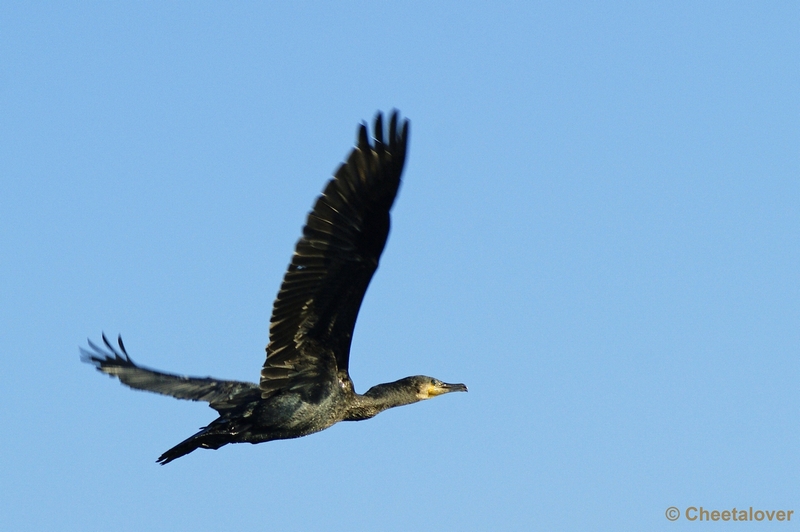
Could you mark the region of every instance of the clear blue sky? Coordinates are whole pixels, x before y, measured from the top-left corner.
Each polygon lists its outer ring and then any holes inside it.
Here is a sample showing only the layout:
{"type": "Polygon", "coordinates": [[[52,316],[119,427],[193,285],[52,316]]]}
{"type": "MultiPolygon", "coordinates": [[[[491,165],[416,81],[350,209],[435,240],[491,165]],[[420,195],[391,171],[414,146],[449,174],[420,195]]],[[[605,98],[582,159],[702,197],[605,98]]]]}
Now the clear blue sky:
{"type": "Polygon", "coordinates": [[[233,530],[684,530],[698,525],[664,518],[667,507],[794,509],[800,522],[800,9],[796,2],[416,3],[152,3],[3,3],[0,7],[0,337],[3,376],[0,388],[0,527],[4,530],[120,531],[233,530]],[[154,459],[216,416],[207,406],[130,390],[79,362],[78,345],[121,332],[134,361],[184,374],[256,381],[263,361],[271,306],[308,209],[355,140],[356,124],[394,106],[411,120],[410,153],[387,247],[356,327],[350,370],[358,390],[417,373],[468,384],[470,391],[386,412],[367,422],[341,424],[309,438],[196,452],[162,468],[154,459]]]}

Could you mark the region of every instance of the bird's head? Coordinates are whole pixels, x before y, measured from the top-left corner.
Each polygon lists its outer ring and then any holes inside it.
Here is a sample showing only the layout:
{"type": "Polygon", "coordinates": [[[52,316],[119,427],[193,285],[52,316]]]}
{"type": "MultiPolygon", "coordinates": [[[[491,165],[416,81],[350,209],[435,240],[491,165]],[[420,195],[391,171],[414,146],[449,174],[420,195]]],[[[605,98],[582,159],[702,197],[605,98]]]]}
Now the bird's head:
{"type": "Polygon", "coordinates": [[[378,412],[389,408],[413,403],[447,393],[457,391],[467,391],[467,387],[463,384],[450,384],[428,376],[411,376],[389,383],[381,384],[374,386],[367,391],[363,396],[379,404],[378,412]]]}
{"type": "Polygon", "coordinates": [[[426,376],[415,376],[406,378],[410,384],[414,386],[416,392],[416,396],[419,400],[423,400],[447,393],[459,391],[468,392],[467,386],[461,383],[455,384],[450,384],[434,378],[426,376]]]}

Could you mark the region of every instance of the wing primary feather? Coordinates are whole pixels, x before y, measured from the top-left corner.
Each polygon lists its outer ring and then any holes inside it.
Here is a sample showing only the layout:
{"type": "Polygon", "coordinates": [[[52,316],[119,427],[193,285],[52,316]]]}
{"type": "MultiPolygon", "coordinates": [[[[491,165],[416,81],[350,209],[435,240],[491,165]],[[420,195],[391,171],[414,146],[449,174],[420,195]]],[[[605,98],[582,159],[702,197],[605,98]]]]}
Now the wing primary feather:
{"type": "Polygon", "coordinates": [[[265,395],[276,389],[278,376],[285,378],[281,372],[272,372],[270,368],[292,366],[296,370],[291,377],[293,388],[311,387],[325,379],[336,378],[337,372],[347,371],[351,339],[357,315],[367,288],[379,262],[390,227],[389,213],[397,193],[404,164],[409,128],[408,119],[400,123],[398,111],[392,110],[388,131],[384,128],[384,116],[380,113],[375,115],[371,142],[367,123],[359,124],[356,134],[356,144],[313,204],[273,307],[267,356],[261,379],[261,390],[265,395]]]}
{"type": "Polygon", "coordinates": [[[87,340],[92,351],[80,348],[83,361],[94,364],[98,371],[117,378],[125,385],[132,388],[171,396],[180,399],[208,402],[212,408],[221,409],[234,397],[243,394],[251,394],[260,390],[256,384],[247,382],[222,380],[209,377],[188,377],[157,371],[135,364],[128,354],[120,336],[117,341],[118,348],[113,345],[103,333],[102,337],[106,350],[100,347],[90,340],[87,340]]]}

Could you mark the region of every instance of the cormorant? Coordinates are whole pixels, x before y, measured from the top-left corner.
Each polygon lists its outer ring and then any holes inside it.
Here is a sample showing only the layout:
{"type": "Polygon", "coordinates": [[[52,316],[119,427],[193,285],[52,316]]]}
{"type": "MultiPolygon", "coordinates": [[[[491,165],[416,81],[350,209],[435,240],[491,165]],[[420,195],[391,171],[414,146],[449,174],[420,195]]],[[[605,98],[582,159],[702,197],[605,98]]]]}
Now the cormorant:
{"type": "Polygon", "coordinates": [[[467,391],[465,384],[449,384],[428,376],[414,376],[375,386],[362,395],[356,393],[348,372],[351,339],[359,308],[385,245],[390,227],[390,211],[397,193],[404,164],[409,128],[408,119],[398,126],[398,112],[391,113],[387,143],[384,139],[383,116],[378,112],[374,124],[374,146],[368,139],[367,127],[363,122],[358,131],[357,145],[326,186],[309,215],[273,307],[266,361],[261,371],[260,384],[183,376],[155,371],[135,364],[127,354],[120,336],[115,347],[103,334],[104,348],[89,341],[90,351],[81,348],[82,359],[131,388],[169,395],[175,398],[207,402],[220,416],[197,433],[159,456],[158,463],[165,464],[199,448],[217,449],[229,443],[255,443],[299,437],[321,431],[340,421],[357,421],[370,418],[384,410],[456,391],[467,391]]]}

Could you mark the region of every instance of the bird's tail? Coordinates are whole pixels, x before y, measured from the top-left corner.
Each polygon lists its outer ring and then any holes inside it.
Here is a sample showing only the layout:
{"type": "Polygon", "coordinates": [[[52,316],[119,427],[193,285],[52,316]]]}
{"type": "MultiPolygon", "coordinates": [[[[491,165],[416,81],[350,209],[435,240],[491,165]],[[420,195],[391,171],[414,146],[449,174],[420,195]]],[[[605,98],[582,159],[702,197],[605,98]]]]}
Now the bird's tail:
{"type": "Polygon", "coordinates": [[[157,462],[164,465],[178,458],[190,453],[199,448],[213,449],[217,449],[233,441],[230,434],[221,433],[213,431],[212,426],[209,426],[163,453],[158,459],[157,462]]]}

